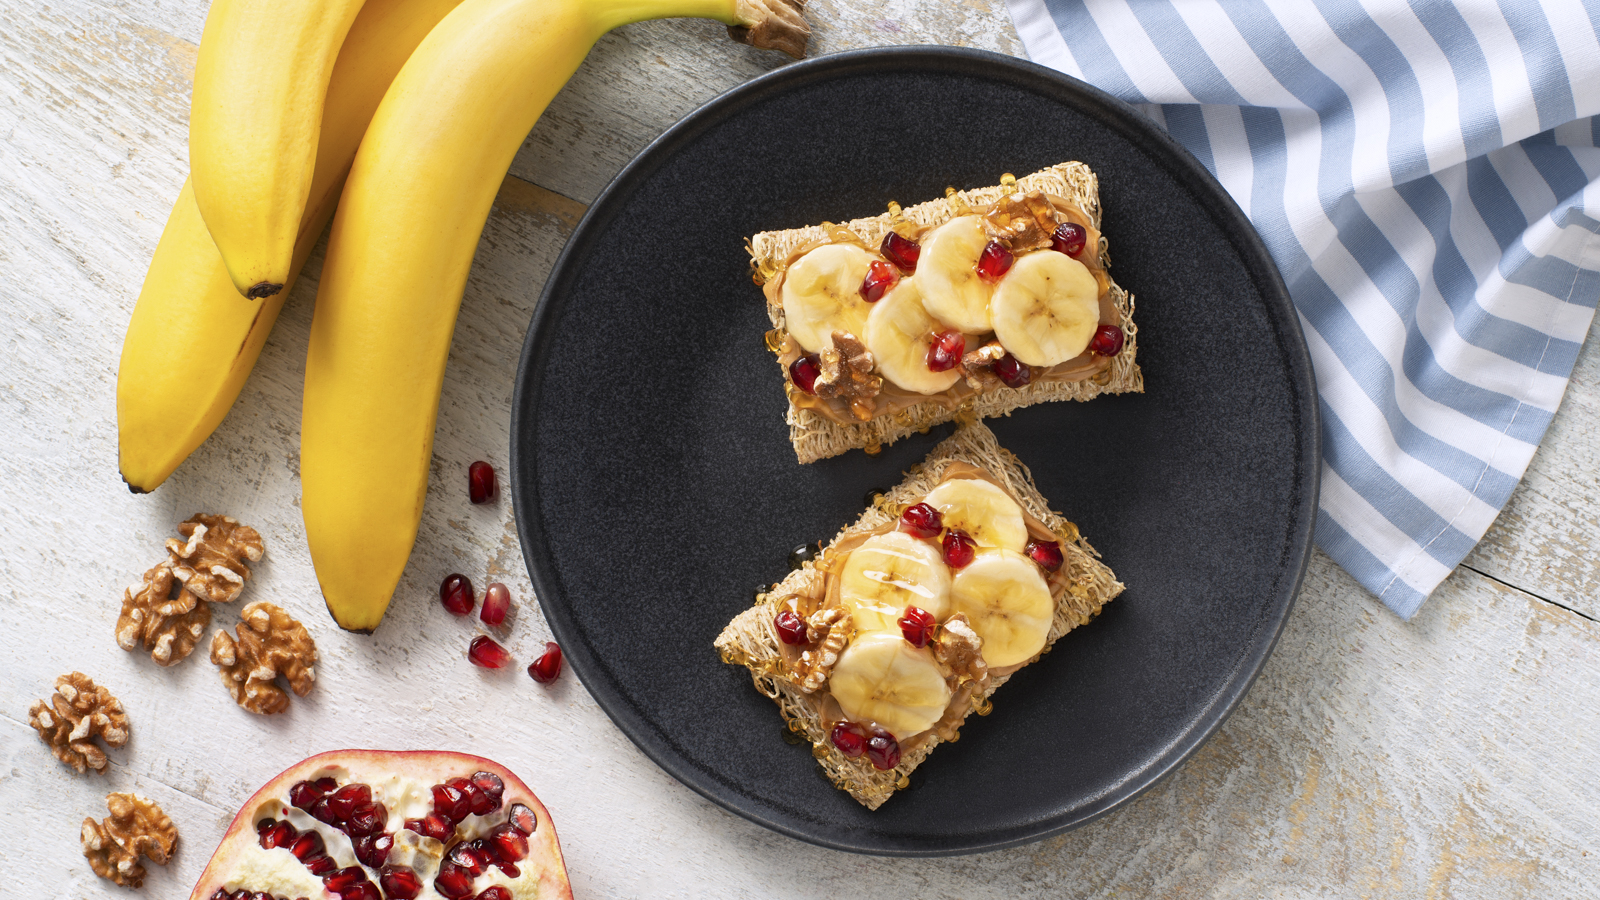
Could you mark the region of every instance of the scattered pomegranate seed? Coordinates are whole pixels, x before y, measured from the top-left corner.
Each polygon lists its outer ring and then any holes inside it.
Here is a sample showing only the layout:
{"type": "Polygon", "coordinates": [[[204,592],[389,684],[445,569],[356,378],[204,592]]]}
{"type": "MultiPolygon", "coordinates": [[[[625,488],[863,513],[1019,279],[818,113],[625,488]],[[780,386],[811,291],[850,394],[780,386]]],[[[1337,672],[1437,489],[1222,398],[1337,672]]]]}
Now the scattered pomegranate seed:
{"type": "Polygon", "coordinates": [[[492,885],[478,894],[476,900],[513,900],[512,895],[508,889],[502,885],[492,885]]]}
{"type": "Polygon", "coordinates": [[[367,880],[366,872],[360,866],[350,866],[336,871],[323,879],[323,887],[330,892],[340,894],[367,880]]]}
{"type": "Polygon", "coordinates": [[[985,247],[974,268],[981,278],[989,282],[997,281],[1007,273],[1014,263],[1015,258],[1011,251],[997,240],[991,240],[985,247]]]}
{"type": "Polygon", "coordinates": [[[544,684],[552,683],[559,677],[562,667],[562,652],[559,646],[553,642],[547,642],[546,651],[528,667],[528,673],[535,681],[544,684]]]}
{"type": "Polygon", "coordinates": [[[958,365],[965,350],[965,338],[960,332],[952,331],[936,333],[927,353],[926,363],[929,370],[937,372],[947,371],[958,365]]]}
{"type": "Polygon", "coordinates": [[[1008,352],[995,362],[993,368],[996,374],[1008,387],[1019,388],[1028,385],[1031,380],[1031,368],[1008,352]]]}
{"type": "Polygon", "coordinates": [[[860,290],[861,297],[868,303],[877,302],[899,280],[899,274],[895,267],[889,263],[881,260],[875,260],[869,266],[868,272],[864,277],[860,290]]]}
{"type": "Polygon", "coordinates": [[[950,530],[944,536],[942,542],[942,556],[945,563],[953,569],[960,569],[970,564],[975,557],[975,543],[971,537],[961,530],[950,530]]]}
{"type": "Polygon", "coordinates": [[[790,378],[796,387],[808,394],[813,394],[816,380],[821,375],[819,358],[815,355],[801,356],[789,365],[790,378]]]}
{"type": "Polygon", "coordinates": [[[462,900],[472,894],[472,886],[473,876],[464,869],[446,859],[440,866],[434,885],[437,892],[451,900],[462,900]]]}
{"type": "Polygon", "coordinates": [[[831,740],[835,747],[845,756],[851,758],[859,757],[866,750],[867,733],[863,727],[853,722],[841,721],[835,725],[831,731],[831,740]]]}
{"type": "Polygon", "coordinates": [[[1097,355],[1109,357],[1116,356],[1123,348],[1125,337],[1124,333],[1120,326],[1114,325],[1101,325],[1097,329],[1089,344],[1090,351],[1097,355]]]}
{"type": "Polygon", "coordinates": [[[917,648],[923,648],[928,644],[938,623],[933,615],[918,607],[911,606],[906,608],[904,615],[898,619],[898,623],[906,640],[917,648]]]}
{"type": "Polygon", "coordinates": [[[492,799],[493,803],[491,810],[499,809],[502,804],[501,800],[504,790],[503,780],[496,774],[486,771],[480,771],[474,773],[469,779],[474,786],[492,799]]]}
{"type": "Polygon", "coordinates": [[[510,609],[511,601],[511,593],[506,585],[497,582],[488,584],[480,612],[480,619],[486,624],[492,626],[499,626],[503,624],[510,609]]]}
{"type": "Polygon", "coordinates": [[[464,616],[471,612],[476,602],[473,585],[467,577],[458,573],[452,573],[443,580],[440,587],[441,602],[448,611],[459,616],[464,616]]]}
{"type": "Polygon", "coordinates": [[[907,275],[914,274],[920,254],[920,244],[900,235],[893,230],[885,235],[880,247],[880,253],[907,275]]]}
{"type": "Polygon", "coordinates": [[[784,610],[775,615],[774,624],[780,638],[785,644],[794,645],[806,643],[807,639],[807,627],[803,619],[795,612],[791,610],[784,610]]]}
{"type": "Polygon", "coordinates": [[[495,501],[498,496],[498,490],[496,474],[492,465],[482,460],[471,463],[469,467],[469,499],[474,504],[483,504],[495,501]]]}
{"type": "Polygon", "coordinates": [[[413,900],[421,892],[422,886],[420,879],[412,868],[406,866],[393,865],[384,867],[379,877],[379,884],[388,900],[413,900]]]}
{"type": "Polygon", "coordinates": [[[1026,554],[1047,571],[1055,572],[1062,566],[1064,559],[1059,542],[1032,540],[1027,545],[1026,554]]]}
{"type": "Polygon", "coordinates": [[[900,746],[891,733],[878,728],[866,741],[866,755],[876,769],[887,770],[895,768],[899,763],[901,756],[900,746]]]}
{"type": "Polygon", "coordinates": [[[509,810],[508,821],[515,829],[526,835],[530,835],[537,829],[537,816],[530,808],[522,804],[513,804],[509,810]]]}
{"type": "Polygon", "coordinates": [[[1075,257],[1083,250],[1087,237],[1086,230],[1080,224],[1068,222],[1060,225],[1054,232],[1052,236],[1052,249],[1070,256],[1075,257]]]}
{"type": "Polygon", "coordinates": [[[510,660],[510,653],[489,637],[480,635],[470,642],[468,653],[469,660],[474,664],[484,668],[497,669],[506,665],[510,660]]]}
{"type": "Polygon", "coordinates": [[[928,503],[918,503],[906,509],[901,516],[899,530],[918,538],[926,539],[936,537],[942,529],[942,514],[928,503]]]}
{"type": "Polygon", "coordinates": [[[496,826],[489,832],[488,839],[500,861],[515,862],[526,857],[529,849],[528,836],[523,834],[508,822],[496,826]]]}
{"type": "Polygon", "coordinates": [[[341,824],[347,822],[357,807],[371,803],[372,795],[370,787],[360,783],[352,783],[340,788],[328,798],[330,811],[341,824]]]}

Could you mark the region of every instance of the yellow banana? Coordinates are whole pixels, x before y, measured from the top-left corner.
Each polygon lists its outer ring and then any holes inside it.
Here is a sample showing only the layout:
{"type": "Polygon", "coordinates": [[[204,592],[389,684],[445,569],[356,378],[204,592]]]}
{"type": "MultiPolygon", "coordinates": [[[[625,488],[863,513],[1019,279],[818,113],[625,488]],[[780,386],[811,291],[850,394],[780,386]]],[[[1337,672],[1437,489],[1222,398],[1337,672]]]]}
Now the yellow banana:
{"type": "MultiPolygon", "coordinates": [[[[154,490],[215,429],[231,407],[255,363],[288,291],[253,304],[239,296],[196,204],[191,182],[184,185],[158,245],[128,328],[119,371],[117,399],[120,467],[124,479],[136,494],[154,490]]],[[[302,218],[286,283],[290,285],[327,223],[365,128],[389,84],[413,49],[460,0],[369,0],[343,44],[328,88],[324,126],[305,214],[302,218]]]]}
{"type": "Polygon", "coordinates": [[[362,0],[214,0],[207,16],[198,53],[192,97],[189,146],[195,200],[238,291],[253,300],[276,295],[290,282],[294,251],[311,194],[326,94],[339,50],[362,6],[362,0]]]}
{"type": "Polygon", "coordinates": [[[476,245],[504,174],[529,130],[599,37],[620,24],[652,18],[696,15],[734,25],[735,36],[800,55],[806,38],[799,0],[466,0],[431,32],[397,75],[369,127],[341,198],[323,269],[307,358],[301,444],[302,508],[311,555],[325,600],[336,622],[348,630],[367,632],[379,624],[413,546],[423,507],[439,396],[456,315],[476,245]]]}

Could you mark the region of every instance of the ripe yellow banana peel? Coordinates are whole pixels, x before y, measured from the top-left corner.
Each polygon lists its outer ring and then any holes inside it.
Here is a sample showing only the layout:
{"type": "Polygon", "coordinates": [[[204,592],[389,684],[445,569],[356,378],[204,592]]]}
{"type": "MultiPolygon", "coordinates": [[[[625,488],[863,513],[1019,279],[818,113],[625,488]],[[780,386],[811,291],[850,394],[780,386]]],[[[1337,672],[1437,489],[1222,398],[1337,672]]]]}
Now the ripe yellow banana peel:
{"type": "MultiPolygon", "coordinates": [[[[260,353],[288,291],[252,303],[239,295],[197,206],[191,182],[186,182],[159,242],[129,324],[119,369],[117,399],[120,469],[131,490],[139,494],[155,489],[210,435],[231,408],[260,353]]],[[[327,88],[324,121],[305,212],[300,219],[286,285],[292,282],[327,224],[360,140],[386,89],[411,52],[460,0],[368,0],[344,41],[327,88]]]]}
{"type": "Polygon", "coordinates": [[[192,97],[189,145],[194,198],[238,292],[254,300],[276,295],[291,281],[292,259],[312,190],[327,89],[339,51],[362,6],[362,0],[214,0],[208,13],[198,53],[192,97]]]}
{"type": "Polygon", "coordinates": [[[735,38],[801,56],[809,31],[799,11],[805,0],[466,0],[428,35],[395,79],[367,130],[340,201],[321,278],[306,367],[301,450],[302,508],[312,559],[329,610],[342,628],[367,633],[377,626],[397,586],[414,543],[423,508],[440,391],[456,316],[477,243],[499,187],[527,133],[600,36],[621,24],[653,18],[689,16],[722,20],[735,38]]]}

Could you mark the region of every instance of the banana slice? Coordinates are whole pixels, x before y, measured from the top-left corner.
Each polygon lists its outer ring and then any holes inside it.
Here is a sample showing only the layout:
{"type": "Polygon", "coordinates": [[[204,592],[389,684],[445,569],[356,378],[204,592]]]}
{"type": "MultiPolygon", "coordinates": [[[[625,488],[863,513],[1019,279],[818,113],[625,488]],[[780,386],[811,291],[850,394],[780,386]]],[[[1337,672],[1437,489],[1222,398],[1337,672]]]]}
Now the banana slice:
{"type": "Polygon", "coordinates": [[[897,633],[875,632],[858,635],[843,651],[830,676],[829,689],[847,718],[856,723],[875,723],[902,739],[929,729],[941,718],[950,701],[952,693],[930,652],[913,646],[897,633]]]}
{"type": "Polygon", "coordinates": [[[945,528],[964,530],[980,547],[1000,548],[1020,552],[1027,546],[1028,534],[1021,507],[1002,489],[985,480],[968,478],[956,478],[944,482],[932,490],[923,501],[941,512],[945,528]]]}
{"type": "Polygon", "coordinates": [[[949,609],[950,574],[938,551],[933,545],[897,531],[871,537],[848,555],[840,574],[840,600],[851,612],[858,632],[883,631],[899,635],[898,621],[907,606],[916,606],[943,620],[949,609]]]}
{"type": "Polygon", "coordinates": [[[965,333],[981,334],[991,330],[990,299],[994,289],[979,276],[974,268],[989,240],[978,215],[957,217],[934,230],[923,240],[916,276],[921,285],[924,305],[928,313],[944,323],[965,333]]]}
{"type": "Polygon", "coordinates": [[[942,325],[924,309],[917,276],[903,280],[874,305],[867,319],[863,339],[866,346],[872,353],[880,374],[903,389],[923,394],[936,394],[949,389],[962,377],[958,368],[936,373],[928,368],[927,357],[935,332],[942,330],[942,325]]]}
{"type": "Polygon", "coordinates": [[[995,289],[991,305],[993,329],[999,342],[1019,360],[1031,366],[1053,366],[1082,354],[1097,329],[1099,312],[1099,287],[1092,273],[1079,261],[1054,250],[1041,250],[1020,256],[995,289]]]}
{"type": "Polygon", "coordinates": [[[871,306],[860,296],[860,288],[870,265],[876,257],[861,247],[848,243],[824,245],[808,252],[788,267],[780,291],[787,330],[808,353],[815,353],[832,346],[831,335],[834,330],[847,331],[854,335],[862,334],[871,306]]]}
{"type": "Polygon", "coordinates": [[[1030,659],[1043,648],[1053,620],[1054,604],[1047,584],[1037,564],[1020,553],[1008,550],[993,550],[982,553],[952,580],[953,613],[964,613],[982,640],[982,655],[988,666],[994,668],[1016,665],[1030,659]]]}

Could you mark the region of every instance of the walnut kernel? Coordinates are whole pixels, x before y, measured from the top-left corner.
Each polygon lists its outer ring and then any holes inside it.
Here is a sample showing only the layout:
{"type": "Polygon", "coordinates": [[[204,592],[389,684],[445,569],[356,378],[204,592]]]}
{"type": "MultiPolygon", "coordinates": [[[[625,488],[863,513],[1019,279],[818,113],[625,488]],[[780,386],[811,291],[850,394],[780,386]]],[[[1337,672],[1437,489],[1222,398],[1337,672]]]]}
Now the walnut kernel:
{"type": "Polygon", "coordinates": [[[141,887],[147,872],[138,860],[141,854],[160,866],[167,863],[178,838],[178,833],[171,819],[151,800],[128,793],[112,793],[105,798],[111,815],[98,824],[91,816],[83,821],[81,835],[83,852],[96,874],[122,886],[141,887]]]}
{"type": "Polygon", "coordinates": [[[854,416],[864,421],[871,418],[875,407],[872,401],[882,390],[883,378],[872,373],[876,364],[873,355],[857,337],[847,331],[835,330],[832,334],[832,346],[821,351],[819,357],[821,372],[815,381],[813,390],[817,396],[826,399],[838,398],[847,401],[854,416]]]}
{"type": "Polygon", "coordinates": [[[98,686],[87,676],[78,671],[56,678],[56,690],[49,705],[37,700],[29,710],[29,721],[57,758],[82,773],[87,769],[103,772],[108,763],[105,753],[92,741],[97,734],[109,747],[122,747],[129,738],[127,717],[120,702],[105,688],[98,686]]]}
{"type": "Polygon", "coordinates": [[[840,607],[819,609],[807,618],[807,641],[814,646],[803,652],[794,665],[793,677],[799,688],[806,693],[814,693],[825,685],[850,635],[852,620],[848,612],[840,607]]]}
{"type": "Polygon", "coordinates": [[[211,602],[231,602],[237,598],[250,574],[248,563],[260,561],[264,553],[264,544],[258,532],[230,517],[202,514],[196,514],[177,527],[184,540],[168,539],[165,544],[169,552],[168,562],[177,578],[199,599],[211,602]]]}
{"type": "Polygon", "coordinates": [[[1014,252],[1050,247],[1053,233],[1058,223],[1055,209],[1041,191],[1035,191],[1013,193],[998,200],[984,217],[984,227],[989,236],[1004,243],[1014,252]]]}
{"type": "Polygon", "coordinates": [[[242,608],[237,640],[224,630],[214,634],[210,650],[211,661],[221,667],[221,677],[236,702],[248,711],[260,714],[272,714],[284,711],[289,705],[288,694],[274,682],[281,674],[297,696],[306,696],[314,683],[315,644],[304,626],[279,607],[265,601],[256,601],[242,608]]]}
{"type": "Polygon", "coordinates": [[[118,645],[126,650],[134,650],[141,644],[150,651],[153,660],[164,667],[177,664],[192,652],[210,621],[209,605],[187,590],[175,576],[171,564],[164,562],[145,573],[143,581],[126,590],[115,633],[118,645]]]}

